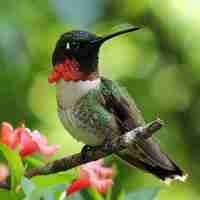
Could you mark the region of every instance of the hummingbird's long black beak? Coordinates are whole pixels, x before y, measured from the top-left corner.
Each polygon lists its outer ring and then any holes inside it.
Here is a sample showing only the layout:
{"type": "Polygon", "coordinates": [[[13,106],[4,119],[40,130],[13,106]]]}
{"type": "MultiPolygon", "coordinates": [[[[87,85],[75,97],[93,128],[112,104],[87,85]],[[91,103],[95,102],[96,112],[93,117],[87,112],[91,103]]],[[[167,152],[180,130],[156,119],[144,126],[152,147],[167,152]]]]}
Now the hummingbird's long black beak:
{"type": "Polygon", "coordinates": [[[124,34],[130,32],[136,31],[140,29],[141,28],[135,27],[129,27],[131,28],[127,28],[127,29],[112,33],[99,38],[100,39],[98,39],[91,41],[91,44],[98,45],[100,46],[101,44],[110,39],[119,35],[124,34]]]}

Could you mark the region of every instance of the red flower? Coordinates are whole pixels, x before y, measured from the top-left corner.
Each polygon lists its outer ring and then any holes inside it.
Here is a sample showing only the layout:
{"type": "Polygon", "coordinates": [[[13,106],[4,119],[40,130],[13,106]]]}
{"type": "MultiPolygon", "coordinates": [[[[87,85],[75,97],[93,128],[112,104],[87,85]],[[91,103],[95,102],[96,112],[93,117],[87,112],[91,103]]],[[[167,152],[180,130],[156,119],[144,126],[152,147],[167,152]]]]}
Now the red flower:
{"type": "Polygon", "coordinates": [[[80,169],[80,174],[79,178],[72,182],[68,188],[66,192],[67,192],[67,196],[82,189],[86,188],[91,187],[95,188],[98,192],[105,193],[107,190],[112,184],[113,169],[108,167],[103,166],[103,160],[101,159],[97,161],[90,162],[81,166],[80,169]]]}
{"type": "Polygon", "coordinates": [[[58,150],[59,146],[57,145],[48,146],[47,138],[43,135],[42,135],[37,131],[35,131],[31,132],[31,130],[27,128],[23,127],[13,129],[12,125],[6,122],[2,123],[1,131],[1,135],[0,142],[9,146],[10,148],[15,149],[19,144],[19,152],[22,157],[27,157],[25,156],[31,155],[38,152],[46,156],[50,156],[52,155],[58,150]]]}

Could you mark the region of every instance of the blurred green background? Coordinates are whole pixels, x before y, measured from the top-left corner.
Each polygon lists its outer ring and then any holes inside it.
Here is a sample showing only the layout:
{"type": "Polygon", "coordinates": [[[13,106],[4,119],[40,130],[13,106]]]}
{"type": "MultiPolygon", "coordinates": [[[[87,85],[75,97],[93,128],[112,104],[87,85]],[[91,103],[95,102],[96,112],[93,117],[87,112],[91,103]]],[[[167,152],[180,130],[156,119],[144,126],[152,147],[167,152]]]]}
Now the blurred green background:
{"type": "Polygon", "coordinates": [[[119,161],[115,161],[119,168],[115,183],[120,190],[121,186],[127,190],[134,190],[144,186],[160,185],[162,189],[158,196],[159,200],[173,199],[178,200],[195,200],[200,199],[200,124],[200,42],[200,2],[195,0],[174,0],[162,1],[154,0],[150,1],[146,0],[51,0],[9,0],[1,1],[0,15],[0,121],[8,121],[15,125],[22,120],[26,121],[27,126],[38,129],[49,137],[50,143],[57,143],[63,145],[56,158],[79,151],[82,145],[74,140],[64,129],[58,119],[56,111],[55,88],[47,83],[47,78],[52,68],[51,63],[51,55],[59,35],[72,29],[83,29],[100,34],[109,33],[129,24],[140,26],[142,30],[113,39],[102,47],[100,55],[100,65],[102,73],[124,85],[135,99],[139,107],[142,111],[147,121],[160,117],[166,122],[166,126],[156,135],[163,149],[171,155],[189,174],[189,180],[185,183],[174,183],[168,187],[152,176],[135,169],[130,169],[119,161]]]}

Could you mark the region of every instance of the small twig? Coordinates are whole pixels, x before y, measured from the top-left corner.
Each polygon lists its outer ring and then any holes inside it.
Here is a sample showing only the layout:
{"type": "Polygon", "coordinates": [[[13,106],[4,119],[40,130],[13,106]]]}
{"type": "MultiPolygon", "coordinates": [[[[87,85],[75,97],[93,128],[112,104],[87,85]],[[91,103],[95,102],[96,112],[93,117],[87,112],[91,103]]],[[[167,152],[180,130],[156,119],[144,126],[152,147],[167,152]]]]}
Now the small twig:
{"type": "MultiPolygon", "coordinates": [[[[82,160],[81,153],[74,154],[49,163],[41,167],[31,168],[33,169],[28,170],[25,174],[26,177],[30,178],[34,176],[41,175],[53,174],[54,173],[68,170],[81,165],[88,162],[97,160],[101,158],[105,157],[113,153],[119,152],[120,151],[128,147],[129,145],[142,139],[147,139],[149,138],[157,131],[163,126],[163,122],[159,119],[157,119],[143,126],[138,127],[131,131],[126,133],[118,138],[116,140],[112,145],[113,146],[112,150],[108,151],[104,151],[106,150],[102,148],[92,149],[86,152],[86,156],[85,154],[86,159],[82,160]]],[[[1,188],[9,188],[9,184],[5,183],[1,188]]]]}

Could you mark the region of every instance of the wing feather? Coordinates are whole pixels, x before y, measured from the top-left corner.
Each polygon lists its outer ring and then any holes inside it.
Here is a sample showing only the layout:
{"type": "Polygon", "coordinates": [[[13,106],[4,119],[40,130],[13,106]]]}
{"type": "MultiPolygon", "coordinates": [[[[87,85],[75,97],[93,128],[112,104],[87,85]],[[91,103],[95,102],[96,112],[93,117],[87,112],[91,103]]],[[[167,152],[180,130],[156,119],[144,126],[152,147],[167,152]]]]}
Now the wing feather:
{"type": "MultiPolygon", "coordinates": [[[[161,151],[160,146],[156,143],[155,143],[152,138],[145,140],[141,141],[136,144],[135,143],[128,149],[124,151],[118,153],[118,156],[129,163],[139,168],[149,172],[164,180],[164,179],[169,178],[173,178],[177,176],[183,176],[183,172],[166,154],[161,151]]],[[[120,130],[120,134],[124,134],[124,133],[133,129],[137,127],[146,124],[140,112],[135,103],[132,99],[128,94],[126,90],[120,87],[114,82],[106,78],[102,77],[102,90],[101,92],[103,96],[104,100],[104,106],[108,111],[112,113],[117,123],[120,130]]]]}

